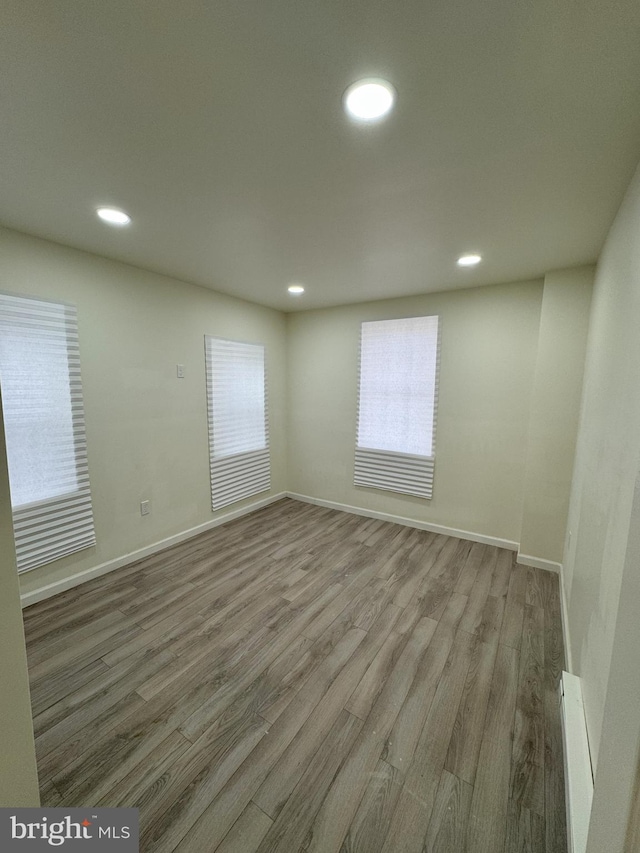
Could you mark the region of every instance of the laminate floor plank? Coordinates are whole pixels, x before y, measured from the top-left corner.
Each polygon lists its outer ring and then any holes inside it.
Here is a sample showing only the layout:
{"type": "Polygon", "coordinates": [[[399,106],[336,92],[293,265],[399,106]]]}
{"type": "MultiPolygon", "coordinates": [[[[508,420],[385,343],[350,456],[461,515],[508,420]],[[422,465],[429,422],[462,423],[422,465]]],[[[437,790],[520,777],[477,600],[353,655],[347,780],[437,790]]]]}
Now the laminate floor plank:
{"type": "Polygon", "coordinates": [[[174,654],[178,653],[177,641],[186,636],[190,636],[200,628],[205,621],[203,616],[197,614],[185,620],[181,620],[176,623],[174,619],[170,617],[165,621],[157,623],[153,629],[138,632],[126,642],[122,643],[116,648],[102,656],[101,661],[108,666],[112,667],[122,662],[132,655],[142,650],[152,648],[156,651],[171,647],[174,654]]]}
{"type": "Polygon", "coordinates": [[[520,649],[522,635],[527,579],[526,569],[521,566],[515,566],[510,576],[504,615],[501,629],[501,633],[499,642],[518,650],[520,649]]]}
{"type": "Polygon", "coordinates": [[[395,526],[387,522],[379,522],[375,530],[370,530],[368,535],[363,543],[370,547],[377,545],[379,542],[384,540],[389,534],[390,528],[395,526]]]}
{"type": "Polygon", "coordinates": [[[394,600],[399,582],[391,578],[386,580],[375,579],[360,591],[359,596],[364,600],[358,602],[356,615],[353,623],[364,630],[368,630],[382,611],[394,600]],[[371,595],[366,594],[370,588],[371,595]]]}
{"type": "MultiPolygon", "coordinates": [[[[304,630],[304,636],[313,640],[321,636],[334,621],[344,614],[351,620],[353,618],[354,625],[357,617],[356,610],[360,607],[366,608],[369,602],[373,598],[374,592],[372,587],[368,586],[361,590],[359,595],[354,596],[353,588],[343,586],[342,590],[322,612],[318,614],[315,618],[304,630]]],[[[370,570],[373,575],[375,566],[370,570]]]]}
{"type": "MultiPolygon", "coordinates": [[[[253,657],[249,662],[244,660],[230,671],[229,677],[210,698],[199,707],[182,725],[181,730],[185,736],[192,740],[199,736],[228,706],[236,696],[240,693],[286,649],[290,643],[298,637],[315,616],[315,610],[323,609],[329,602],[320,598],[315,609],[310,607],[295,618],[281,631],[275,634],[253,657]]],[[[333,598],[332,590],[328,589],[329,597],[333,598]]],[[[365,632],[359,631],[359,635],[363,636],[365,632]]]]}
{"type": "Polygon", "coordinates": [[[406,577],[405,564],[410,561],[413,549],[419,546],[422,540],[424,547],[428,547],[428,542],[420,537],[421,531],[415,528],[405,527],[404,530],[396,532],[379,550],[381,560],[378,575],[379,579],[387,579],[394,575],[398,577],[406,577]]]}
{"type": "Polygon", "coordinates": [[[106,594],[102,591],[87,596],[88,601],[83,599],[80,609],[77,596],[59,610],[52,609],[44,612],[39,620],[25,621],[25,632],[31,659],[35,663],[40,653],[44,657],[51,657],[51,648],[55,642],[72,636],[81,637],[80,630],[85,627],[85,635],[95,632],[98,624],[105,625],[117,620],[123,621],[118,607],[131,597],[138,594],[137,587],[127,586],[121,591],[117,591],[106,594]]]}
{"type": "Polygon", "coordinates": [[[470,785],[474,783],[477,764],[484,731],[484,726],[497,647],[478,641],[474,649],[462,696],[449,745],[445,766],[448,771],[470,785]]]}
{"type": "Polygon", "coordinates": [[[134,692],[115,705],[107,709],[92,721],[73,731],[53,749],[42,752],[36,740],[36,752],[39,777],[42,781],[53,780],[62,774],[67,782],[64,792],[66,804],[71,805],[67,800],[67,794],[74,787],[82,782],[86,774],[95,773],[101,766],[100,757],[104,762],[105,758],[100,752],[100,745],[114,737],[106,754],[111,761],[116,752],[122,745],[122,741],[111,733],[119,731],[125,720],[126,724],[138,712],[144,712],[145,724],[143,731],[148,727],[148,705],[134,692]]]}
{"type": "Polygon", "coordinates": [[[315,754],[308,764],[299,782],[286,801],[277,818],[258,848],[258,853],[287,853],[298,848],[305,840],[315,816],[319,809],[333,780],[349,753],[363,725],[363,721],[343,709],[315,754]]]}
{"type": "Polygon", "coordinates": [[[258,808],[252,801],[247,806],[218,848],[218,853],[255,853],[264,837],[274,822],[258,808]]]}
{"type": "Polygon", "coordinates": [[[146,589],[141,584],[139,588],[142,595],[133,596],[128,600],[121,603],[118,609],[135,621],[139,621],[154,608],[158,606],[163,607],[167,602],[171,602],[174,596],[178,597],[185,593],[192,592],[195,588],[194,584],[188,581],[183,577],[173,577],[170,581],[166,581],[161,585],[150,583],[146,589]]]}
{"type": "Polygon", "coordinates": [[[484,610],[491,587],[493,573],[497,560],[497,549],[485,546],[478,572],[469,595],[469,599],[466,611],[461,622],[461,628],[469,633],[476,633],[482,623],[484,610]]]}
{"type": "Polygon", "coordinates": [[[200,738],[187,752],[183,753],[167,772],[168,783],[161,797],[152,802],[147,801],[142,811],[145,826],[140,839],[140,851],[172,851],[214,799],[217,794],[258,744],[268,733],[268,724],[257,715],[251,713],[250,708],[243,707],[239,717],[228,714],[200,738]]]}
{"type": "Polygon", "coordinates": [[[57,661],[61,659],[65,661],[71,660],[83,650],[95,645],[105,637],[109,637],[124,629],[129,623],[127,617],[118,610],[112,610],[84,625],[61,636],[53,635],[50,643],[40,642],[33,647],[29,644],[27,657],[31,673],[37,673],[43,669],[47,671],[53,668],[50,661],[57,661]]]}
{"type": "Polygon", "coordinates": [[[456,582],[454,589],[457,593],[469,596],[475,582],[486,546],[480,543],[473,542],[468,552],[467,557],[456,582]]]}
{"type": "Polygon", "coordinates": [[[511,796],[522,806],[544,816],[544,753],[545,745],[544,720],[544,612],[541,608],[525,605],[522,645],[520,653],[518,694],[516,705],[511,782],[511,796]]]}
{"type": "Polygon", "coordinates": [[[423,848],[424,853],[461,853],[464,849],[468,820],[471,804],[473,790],[472,786],[444,769],[441,776],[432,814],[423,848]]]}
{"type": "Polygon", "coordinates": [[[154,653],[144,650],[114,667],[108,669],[106,673],[98,673],[94,678],[35,716],[33,720],[34,732],[36,739],[62,722],[66,722],[77,712],[85,713],[95,705],[106,699],[110,702],[116,698],[113,694],[126,695],[134,691],[140,681],[144,681],[149,675],[165,668],[172,658],[171,652],[154,653]]]}
{"type": "Polygon", "coordinates": [[[169,647],[174,654],[175,662],[144,683],[138,690],[142,698],[149,699],[185,676],[189,671],[200,667],[209,660],[209,675],[213,666],[221,675],[253,651],[259,651],[267,638],[273,634],[270,621],[279,617],[291,622],[293,615],[287,610],[285,601],[273,596],[265,596],[254,600],[255,607],[245,609],[242,627],[237,627],[238,621],[229,620],[222,626],[216,623],[217,631],[206,621],[189,634],[181,636],[169,647]]]}
{"type": "MultiPolygon", "coordinates": [[[[75,733],[67,750],[63,747],[45,759],[46,773],[62,775],[70,789],[81,784],[86,792],[95,781],[104,787],[113,774],[119,778],[124,764],[128,764],[130,769],[139,761],[145,760],[150,751],[180,725],[214,693],[219,683],[224,680],[224,669],[207,667],[205,671],[200,668],[191,668],[148,702],[144,702],[138,694],[134,694],[136,702],[131,710],[124,709],[120,719],[98,719],[99,726],[86,726],[75,733]]],[[[241,659],[244,649],[240,648],[238,654],[241,659]]]]}
{"type": "Polygon", "coordinates": [[[90,681],[100,673],[106,673],[109,668],[102,660],[94,660],[78,670],[75,664],[71,664],[64,673],[64,675],[55,679],[44,679],[31,686],[31,704],[33,717],[37,717],[43,711],[90,681]]]}
{"type": "Polygon", "coordinates": [[[385,681],[388,674],[393,668],[405,644],[400,641],[402,635],[393,630],[387,637],[355,689],[351,694],[345,705],[346,710],[365,721],[385,681]]]}
{"type": "Polygon", "coordinates": [[[499,549],[493,575],[489,595],[499,598],[507,595],[510,580],[515,564],[515,552],[509,551],[505,549],[499,549]]]}
{"type": "Polygon", "coordinates": [[[216,798],[187,833],[176,849],[183,853],[190,850],[216,849],[256,792],[280,757],[302,727],[346,661],[364,638],[365,633],[358,629],[352,629],[308,680],[307,689],[300,692],[270,728],[268,736],[262,739],[248,761],[244,762],[224,787],[216,798]]]}
{"type": "MultiPolygon", "coordinates": [[[[414,603],[417,603],[423,616],[426,616],[439,622],[447,608],[450,601],[462,601],[462,596],[452,592],[445,580],[441,578],[433,578],[427,577],[419,587],[415,597],[409,604],[410,608],[414,603]]],[[[465,605],[467,600],[466,596],[464,596],[465,605]]]]}
{"type": "MultiPolygon", "coordinates": [[[[545,842],[544,819],[535,813],[521,807],[514,800],[510,800],[508,805],[506,837],[504,853],[545,853],[545,842]]],[[[564,847],[550,848],[562,853],[566,853],[566,842],[564,847]]]]}
{"type": "Polygon", "coordinates": [[[138,684],[151,674],[161,670],[172,658],[171,652],[163,652],[157,655],[144,656],[129,667],[119,680],[114,683],[103,686],[98,682],[91,685],[91,694],[86,700],[81,697],[88,691],[87,687],[80,689],[80,697],[68,704],[66,700],[60,700],[65,705],[70,704],[65,714],[55,708],[49,709],[34,720],[37,753],[39,758],[65,744],[70,736],[113,708],[117,710],[117,706],[134,692],[138,684]]]}
{"type": "Polygon", "coordinates": [[[402,778],[399,771],[381,759],[369,778],[363,795],[340,849],[340,853],[378,853],[386,835],[388,825],[402,787],[402,778]]]}
{"type": "Polygon", "coordinates": [[[508,806],[510,794],[511,760],[516,702],[518,691],[518,653],[508,646],[499,646],[496,658],[482,744],[477,767],[468,826],[465,853],[494,853],[504,848],[506,834],[508,806]]]}
{"type": "Polygon", "coordinates": [[[152,801],[158,790],[166,785],[171,769],[193,745],[178,732],[174,730],[154,749],[150,756],[150,760],[138,763],[120,782],[110,786],[104,797],[94,803],[99,807],[131,807],[131,803],[136,803],[136,807],[145,813],[148,803],[152,801]]]}
{"type": "MultiPolygon", "coordinates": [[[[148,703],[147,707],[141,709],[128,717],[114,730],[91,750],[91,761],[84,764],[82,768],[66,766],[60,774],[53,777],[57,786],[73,799],[75,805],[88,805],[90,801],[102,798],[106,791],[115,789],[127,775],[135,770],[144,762],[150,762],[168,736],[177,733],[177,726],[184,713],[181,709],[171,705],[148,703]],[[150,712],[153,712],[154,726],[149,726],[150,712]]],[[[237,746],[243,750],[249,741],[249,751],[267,729],[264,720],[253,711],[250,703],[242,703],[237,707],[233,707],[204,734],[188,757],[195,754],[196,761],[209,760],[212,752],[219,757],[237,746]]],[[[193,746],[182,734],[183,740],[193,746]]],[[[146,804],[150,810],[150,800],[146,804]]],[[[149,819],[148,811],[145,816],[149,819]]]]}
{"type": "Polygon", "coordinates": [[[454,643],[456,619],[460,618],[466,598],[452,599],[446,614],[435,629],[433,640],[420,662],[415,678],[397,717],[384,750],[384,759],[398,770],[406,773],[410,767],[434,697],[445,668],[449,663],[450,654],[454,643]]]}
{"type": "Polygon", "coordinates": [[[453,728],[476,641],[474,636],[459,629],[456,634],[450,654],[438,684],[410,763],[404,772],[404,783],[394,811],[382,849],[383,853],[421,853],[430,822],[453,728]]]}
{"type": "Polygon", "coordinates": [[[479,622],[476,629],[476,635],[479,641],[495,648],[499,641],[506,602],[506,596],[497,597],[488,595],[479,622]]]}
{"type": "Polygon", "coordinates": [[[339,851],[365,791],[369,776],[374,772],[403,701],[413,681],[421,659],[432,638],[435,626],[434,620],[422,619],[411,634],[377,701],[371,711],[352,749],[335,779],[310,830],[305,848],[311,853],[335,853],[339,851]]]}
{"type": "Polygon", "coordinates": [[[447,543],[447,545],[440,553],[438,559],[430,570],[429,574],[432,578],[441,580],[451,592],[455,587],[466,563],[472,546],[471,542],[467,540],[458,540],[452,537],[451,544],[447,543]]]}
{"type": "Polygon", "coordinates": [[[59,678],[59,673],[63,672],[72,665],[79,669],[87,664],[99,659],[112,650],[141,632],[139,626],[129,624],[125,617],[124,622],[119,619],[108,626],[96,631],[93,635],[88,636],[80,643],[65,647],[57,652],[52,651],[51,656],[29,666],[29,676],[32,686],[42,680],[50,680],[59,678]]]}
{"type": "Polygon", "coordinates": [[[71,621],[92,618],[95,613],[102,610],[101,605],[104,601],[106,608],[120,598],[122,587],[134,587],[129,576],[120,576],[124,569],[109,573],[107,587],[97,587],[99,578],[87,583],[81,584],[30,605],[23,610],[23,618],[26,636],[30,642],[36,642],[42,636],[47,636],[52,625],[64,625],[71,621]]]}
{"type": "Polygon", "coordinates": [[[540,581],[541,574],[540,570],[531,567],[527,569],[527,579],[525,603],[530,606],[540,608],[544,608],[543,593],[540,581]]]}
{"type": "MultiPolygon", "coordinates": [[[[202,691],[192,696],[184,703],[155,699],[138,708],[90,750],[90,760],[66,766],[53,780],[58,786],[68,791],[75,805],[88,805],[94,801],[104,799],[106,792],[118,789],[128,775],[138,771],[143,763],[151,761],[162,750],[167,738],[178,733],[178,728],[193,705],[202,699],[202,691]]],[[[268,729],[266,722],[255,712],[253,696],[247,693],[204,733],[195,746],[180,735],[189,745],[188,753],[173,764],[168,777],[161,769],[155,768],[155,779],[150,783],[144,795],[133,801],[144,816],[145,829],[150,828],[157,811],[165,812],[180,802],[184,808],[185,797],[181,797],[183,789],[191,784],[194,777],[200,772],[202,763],[210,766],[212,753],[218,758],[211,769],[222,782],[234,771],[240,758],[251,750],[268,729]],[[157,806],[159,799],[163,805],[162,809],[157,806]],[[189,770],[181,770],[187,763],[189,770]]]]}
{"type": "MultiPolygon", "coordinates": [[[[260,714],[273,723],[303,686],[316,667],[333,649],[340,638],[349,630],[356,627],[353,620],[353,614],[346,608],[325,630],[315,642],[302,634],[269,668],[266,674],[278,685],[276,689],[277,698],[260,708],[260,714]],[[297,647],[305,649],[303,655],[292,662],[291,650],[297,647]]],[[[340,674],[340,679],[345,681],[346,673],[351,673],[351,689],[365,667],[395,623],[399,613],[397,608],[389,606],[375,623],[375,630],[369,632],[355,659],[350,661],[348,669],[340,674]]]]}
{"type": "Polygon", "coordinates": [[[325,694],[310,714],[308,719],[273,768],[253,798],[257,805],[271,817],[276,818],[318,747],[327,735],[342,709],[346,707],[354,688],[391,633],[397,614],[397,609],[391,605],[380,618],[327,690],[325,694]]]}
{"type": "Polygon", "coordinates": [[[292,700],[304,684],[308,676],[322,658],[328,654],[328,650],[319,641],[315,642],[303,635],[299,635],[266,670],[266,674],[277,686],[276,694],[269,702],[262,705],[259,712],[268,722],[273,723],[292,700]]]}
{"type": "Polygon", "coordinates": [[[47,808],[56,808],[63,805],[62,797],[51,781],[40,785],[40,806],[47,808]]]}
{"type": "Polygon", "coordinates": [[[566,853],[563,765],[556,687],[564,664],[558,576],[514,564],[514,552],[285,498],[24,610],[42,803],[58,807],[138,807],[143,853],[484,853],[566,853]]]}
{"type": "Polygon", "coordinates": [[[192,583],[182,583],[169,591],[166,596],[159,596],[149,601],[143,600],[133,614],[130,615],[131,620],[142,628],[149,627],[165,618],[165,616],[177,611],[188,604],[198,602],[202,595],[202,591],[192,583]]]}

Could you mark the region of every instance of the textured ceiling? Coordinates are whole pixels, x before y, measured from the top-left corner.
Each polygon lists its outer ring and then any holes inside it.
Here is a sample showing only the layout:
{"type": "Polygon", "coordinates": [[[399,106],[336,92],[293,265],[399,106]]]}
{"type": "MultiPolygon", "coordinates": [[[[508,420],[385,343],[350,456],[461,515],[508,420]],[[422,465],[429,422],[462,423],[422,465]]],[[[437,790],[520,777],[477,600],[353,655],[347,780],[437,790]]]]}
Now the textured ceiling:
{"type": "Polygon", "coordinates": [[[427,0],[399,2],[368,0],[217,0],[210,2],[155,0],[4,0],[0,36],[0,221],[10,227],[285,310],[306,308],[535,277],[548,270],[595,261],[640,154],[640,4],[635,0],[482,0],[427,0]],[[374,127],[352,125],[341,110],[341,93],[363,75],[390,79],[398,93],[397,108],[387,121],[374,127]],[[103,225],[92,212],[100,203],[121,206],[134,217],[131,228],[116,230],[103,225]],[[478,250],[486,260],[473,271],[455,267],[458,254],[478,250]],[[286,285],[296,280],[307,286],[303,298],[288,297],[286,285]]]}

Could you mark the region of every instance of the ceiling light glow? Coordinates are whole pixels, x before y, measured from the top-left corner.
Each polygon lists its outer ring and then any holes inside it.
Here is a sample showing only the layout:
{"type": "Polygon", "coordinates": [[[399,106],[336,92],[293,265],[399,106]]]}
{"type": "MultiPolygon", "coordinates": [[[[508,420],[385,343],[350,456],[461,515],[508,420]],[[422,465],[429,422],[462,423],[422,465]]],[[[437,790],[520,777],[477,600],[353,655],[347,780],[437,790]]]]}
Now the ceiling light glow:
{"type": "Polygon", "coordinates": [[[347,88],[343,97],[344,108],[351,117],[364,122],[373,122],[381,119],[389,113],[395,102],[396,94],[392,85],[384,80],[376,78],[368,78],[356,82],[347,88]]]}
{"type": "Polygon", "coordinates": [[[482,258],[479,254],[467,254],[459,257],[457,261],[457,265],[464,267],[471,267],[476,265],[481,262],[482,258]]]}
{"type": "Polygon", "coordinates": [[[130,224],[131,218],[128,214],[121,210],[115,208],[105,207],[100,207],[96,212],[99,218],[110,225],[123,226],[130,224]]]}
{"type": "Polygon", "coordinates": [[[293,284],[288,287],[288,291],[290,294],[297,295],[304,293],[304,286],[297,284],[293,284]]]}

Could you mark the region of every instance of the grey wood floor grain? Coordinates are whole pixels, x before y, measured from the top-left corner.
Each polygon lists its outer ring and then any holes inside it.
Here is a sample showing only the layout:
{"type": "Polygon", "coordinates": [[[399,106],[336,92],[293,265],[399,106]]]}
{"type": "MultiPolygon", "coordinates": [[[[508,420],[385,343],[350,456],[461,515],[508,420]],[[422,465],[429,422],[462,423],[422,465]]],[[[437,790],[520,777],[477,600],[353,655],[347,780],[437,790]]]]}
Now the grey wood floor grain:
{"type": "Polygon", "coordinates": [[[557,575],[516,565],[509,551],[292,501],[287,499],[156,555],[28,608],[24,613],[42,805],[139,807],[143,853],[504,853],[566,853],[564,786],[557,685],[564,663],[557,575]]]}

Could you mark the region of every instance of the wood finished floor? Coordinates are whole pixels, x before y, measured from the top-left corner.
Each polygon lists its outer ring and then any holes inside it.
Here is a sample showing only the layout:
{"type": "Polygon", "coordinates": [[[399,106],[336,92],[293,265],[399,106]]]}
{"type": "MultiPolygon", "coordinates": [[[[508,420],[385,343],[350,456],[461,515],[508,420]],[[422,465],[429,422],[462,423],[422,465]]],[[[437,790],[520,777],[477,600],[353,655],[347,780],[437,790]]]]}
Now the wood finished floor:
{"type": "Polygon", "coordinates": [[[143,853],[379,853],[513,853],[566,851],[564,787],[557,687],[563,659],[557,576],[515,565],[512,552],[288,500],[284,500],[171,549],[28,608],[24,614],[43,805],[139,807],[143,853]]]}

